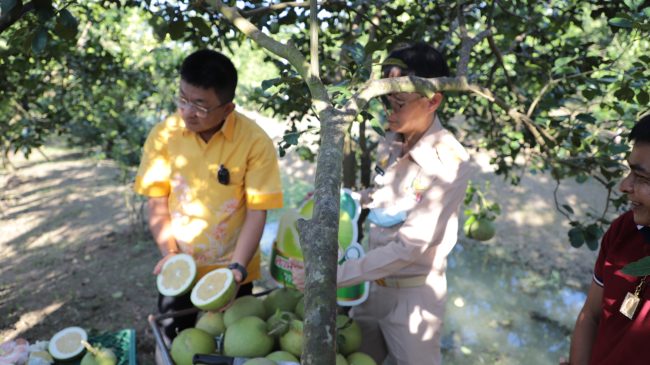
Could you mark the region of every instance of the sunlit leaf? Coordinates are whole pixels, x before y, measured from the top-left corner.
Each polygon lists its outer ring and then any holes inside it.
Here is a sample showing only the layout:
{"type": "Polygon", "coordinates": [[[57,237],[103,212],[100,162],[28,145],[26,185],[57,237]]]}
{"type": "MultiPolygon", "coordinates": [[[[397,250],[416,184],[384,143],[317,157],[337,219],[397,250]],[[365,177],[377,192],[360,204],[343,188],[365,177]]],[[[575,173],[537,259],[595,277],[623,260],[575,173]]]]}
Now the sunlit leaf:
{"type": "Polygon", "coordinates": [[[609,20],[609,24],[616,27],[623,28],[632,28],[633,24],[633,22],[628,19],[624,18],[617,17],[609,20]]]}

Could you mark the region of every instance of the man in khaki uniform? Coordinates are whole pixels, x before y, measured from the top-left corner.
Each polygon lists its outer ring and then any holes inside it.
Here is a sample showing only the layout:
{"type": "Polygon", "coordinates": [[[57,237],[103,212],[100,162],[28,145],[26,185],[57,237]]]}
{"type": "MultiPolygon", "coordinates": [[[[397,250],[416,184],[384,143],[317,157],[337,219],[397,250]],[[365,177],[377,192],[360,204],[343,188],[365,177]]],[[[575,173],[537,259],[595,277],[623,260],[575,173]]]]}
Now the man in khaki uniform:
{"type": "MultiPolygon", "coordinates": [[[[399,365],[441,364],[440,335],[445,306],[447,257],[457,240],[459,206],[463,199],[470,174],[469,155],[453,135],[442,126],[435,113],[442,100],[442,94],[437,93],[430,99],[414,93],[400,93],[386,96],[389,131],[378,151],[376,186],[365,195],[362,202],[370,211],[369,251],[363,258],[346,262],[338,267],[337,285],[341,287],[371,280],[370,293],[367,301],[351,310],[351,315],[363,329],[363,343],[361,351],[368,353],[380,364],[389,353],[399,365]]],[[[429,45],[418,44],[393,51],[387,58],[402,60],[401,66],[384,66],[384,77],[392,77],[411,75],[428,78],[448,76],[449,72],[443,56],[429,45]]]]}

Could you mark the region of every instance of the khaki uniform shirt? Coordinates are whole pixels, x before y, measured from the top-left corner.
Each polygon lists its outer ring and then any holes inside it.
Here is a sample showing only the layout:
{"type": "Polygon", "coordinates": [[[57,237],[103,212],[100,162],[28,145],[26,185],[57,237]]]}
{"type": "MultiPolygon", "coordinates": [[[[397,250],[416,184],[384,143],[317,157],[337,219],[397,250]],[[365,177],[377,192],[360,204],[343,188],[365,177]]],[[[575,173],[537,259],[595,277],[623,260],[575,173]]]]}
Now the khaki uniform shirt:
{"type": "Polygon", "coordinates": [[[401,158],[403,145],[394,133],[388,132],[385,140],[378,150],[378,171],[382,171],[375,178],[376,185],[362,201],[366,208],[385,208],[406,211],[406,219],[401,223],[388,227],[383,227],[370,223],[369,250],[362,259],[346,261],[338,267],[337,285],[341,287],[388,277],[397,278],[427,275],[434,273],[443,276],[446,268],[447,256],[457,241],[459,207],[464,197],[471,171],[468,153],[452,134],[443,128],[437,117],[434,122],[412,149],[401,158]]]}

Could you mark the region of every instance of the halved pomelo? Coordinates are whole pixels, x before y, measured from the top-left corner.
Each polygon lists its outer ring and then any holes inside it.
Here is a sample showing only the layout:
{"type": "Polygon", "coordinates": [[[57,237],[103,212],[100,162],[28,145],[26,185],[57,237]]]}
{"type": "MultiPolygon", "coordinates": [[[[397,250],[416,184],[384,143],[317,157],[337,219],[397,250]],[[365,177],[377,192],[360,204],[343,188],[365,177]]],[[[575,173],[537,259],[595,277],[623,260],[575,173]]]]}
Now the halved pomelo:
{"type": "Polygon", "coordinates": [[[197,276],[197,266],[192,256],[188,254],[176,254],[166,261],[157,277],[157,288],[161,295],[168,296],[178,296],[187,293],[192,287],[197,276]]]}
{"type": "Polygon", "coordinates": [[[216,310],[227,304],[235,296],[235,280],[231,270],[224,268],[211,271],[199,280],[192,290],[191,297],[191,301],[193,305],[203,310],[216,310]]]}
{"type": "Polygon", "coordinates": [[[75,358],[82,354],[86,349],[81,341],[87,341],[88,337],[86,331],[79,327],[68,327],[56,333],[50,340],[48,346],[48,350],[54,359],[62,361],[70,360],[75,358]]]}

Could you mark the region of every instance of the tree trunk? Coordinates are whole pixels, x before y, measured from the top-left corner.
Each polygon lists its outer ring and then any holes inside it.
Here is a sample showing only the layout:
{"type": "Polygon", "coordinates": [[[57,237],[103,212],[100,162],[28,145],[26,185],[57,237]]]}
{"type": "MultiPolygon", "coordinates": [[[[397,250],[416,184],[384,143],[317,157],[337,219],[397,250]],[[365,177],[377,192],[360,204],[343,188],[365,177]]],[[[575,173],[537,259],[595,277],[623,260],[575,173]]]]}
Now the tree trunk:
{"type": "Polygon", "coordinates": [[[351,122],[351,118],[329,107],[320,115],[322,139],[317,159],[314,196],[315,202],[313,216],[310,221],[300,220],[297,224],[306,267],[304,335],[305,334],[303,353],[301,360],[302,365],[330,365],[335,363],[336,331],[335,325],[336,311],[336,278],[338,247],[338,228],[344,136],[344,126],[351,122]]]}

